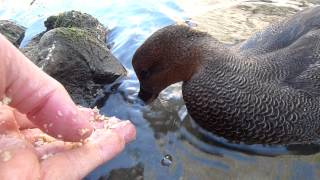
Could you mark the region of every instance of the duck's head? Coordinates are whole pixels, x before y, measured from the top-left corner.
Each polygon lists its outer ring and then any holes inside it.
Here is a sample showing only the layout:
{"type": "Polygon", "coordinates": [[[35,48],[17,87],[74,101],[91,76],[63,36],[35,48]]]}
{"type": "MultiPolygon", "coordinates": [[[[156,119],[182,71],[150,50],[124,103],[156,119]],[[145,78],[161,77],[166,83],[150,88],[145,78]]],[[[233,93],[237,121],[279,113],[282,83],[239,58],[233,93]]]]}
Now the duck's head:
{"type": "Polygon", "coordinates": [[[197,42],[200,38],[208,35],[205,33],[194,30],[184,25],[172,25],[159,30],[156,32],[143,43],[134,54],[132,62],[134,69],[140,82],[140,88],[139,97],[146,102],[150,102],[156,98],[163,89],[172,84],[181,81],[188,81],[196,71],[199,64],[198,57],[200,54],[197,47],[197,42]]]}

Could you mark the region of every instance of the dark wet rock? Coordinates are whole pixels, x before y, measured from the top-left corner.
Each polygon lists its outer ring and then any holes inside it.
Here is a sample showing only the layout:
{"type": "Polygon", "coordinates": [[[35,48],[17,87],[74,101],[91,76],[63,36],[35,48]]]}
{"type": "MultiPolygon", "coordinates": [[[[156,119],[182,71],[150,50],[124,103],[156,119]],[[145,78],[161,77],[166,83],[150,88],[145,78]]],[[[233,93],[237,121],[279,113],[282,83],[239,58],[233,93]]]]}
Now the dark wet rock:
{"type": "Polygon", "coordinates": [[[41,38],[44,34],[46,32],[43,32],[39,34],[34,37],[33,38],[25,47],[21,48],[21,50],[31,61],[36,62],[38,58],[38,50],[39,52],[38,45],[41,38]]]}
{"type": "Polygon", "coordinates": [[[11,21],[5,20],[0,20],[0,33],[4,35],[8,40],[16,46],[18,47],[19,46],[21,42],[24,37],[26,28],[15,23],[11,21]]]}
{"type": "Polygon", "coordinates": [[[48,31],[55,28],[61,27],[65,27],[69,28],[74,27],[86,30],[90,33],[95,37],[104,42],[106,42],[106,34],[108,30],[95,18],[89,14],[83,13],[76,11],[68,11],[55,16],[50,16],[44,23],[48,31]]]}
{"type": "Polygon", "coordinates": [[[122,168],[113,170],[107,175],[103,177],[99,178],[99,180],[129,180],[127,179],[134,180],[143,180],[144,166],[140,163],[135,166],[130,168],[122,168]]]}
{"type": "Polygon", "coordinates": [[[101,89],[104,84],[113,82],[117,78],[126,74],[126,70],[124,68],[111,53],[109,49],[106,47],[105,43],[99,40],[85,29],[60,27],[62,28],[56,28],[37,36],[24,48],[22,50],[32,61],[50,75],[63,84],[75,102],[84,106],[88,106],[92,105],[97,92],[101,89]]]}

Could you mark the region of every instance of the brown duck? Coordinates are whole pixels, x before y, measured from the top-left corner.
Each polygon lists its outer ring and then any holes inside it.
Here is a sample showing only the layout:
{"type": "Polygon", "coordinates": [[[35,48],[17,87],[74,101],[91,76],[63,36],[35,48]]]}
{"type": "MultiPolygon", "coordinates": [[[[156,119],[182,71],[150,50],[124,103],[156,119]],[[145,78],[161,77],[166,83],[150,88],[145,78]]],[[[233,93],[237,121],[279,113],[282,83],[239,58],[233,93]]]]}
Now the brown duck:
{"type": "Polygon", "coordinates": [[[140,83],[140,89],[139,96],[145,101],[150,101],[156,98],[163,89],[176,82],[183,81],[182,91],[184,100],[189,113],[194,120],[203,128],[215,134],[236,142],[244,142],[248,144],[279,144],[314,143],[320,139],[320,7],[315,7],[300,12],[288,19],[270,26],[242,43],[232,46],[221,43],[207,33],[197,31],[182,25],[175,25],[166,27],[154,33],[136,52],[133,58],[133,66],[140,83]]]}

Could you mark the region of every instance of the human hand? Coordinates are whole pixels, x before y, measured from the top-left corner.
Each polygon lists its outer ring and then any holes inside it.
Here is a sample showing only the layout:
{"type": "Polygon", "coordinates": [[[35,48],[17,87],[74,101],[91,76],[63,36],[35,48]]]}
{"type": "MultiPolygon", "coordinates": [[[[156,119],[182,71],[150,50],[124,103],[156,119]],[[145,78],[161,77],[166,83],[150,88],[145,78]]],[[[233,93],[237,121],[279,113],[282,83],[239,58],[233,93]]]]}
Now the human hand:
{"type": "Polygon", "coordinates": [[[11,98],[10,106],[0,105],[0,176],[3,180],[7,178],[14,179],[36,179],[40,177],[42,179],[80,179],[99,165],[106,161],[111,159],[123,149],[125,144],[135,138],[135,127],[129,122],[116,122],[111,129],[106,130],[96,123],[92,126],[89,121],[94,115],[93,111],[89,109],[80,108],[75,105],[62,85],[47,75],[34,65],[0,34],[0,99],[7,97],[11,98]],[[53,138],[51,142],[37,147],[35,143],[37,138],[45,136],[43,132],[49,134],[48,138],[53,138]],[[52,137],[75,142],[86,139],[90,135],[88,142],[81,146],[75,146],[76,143],[65,143],[52,137]],[[42,158],[47,154],[51,154],[47,159],[42,158]],[[98,129],[90,136],[94,128],[98,129]]]}

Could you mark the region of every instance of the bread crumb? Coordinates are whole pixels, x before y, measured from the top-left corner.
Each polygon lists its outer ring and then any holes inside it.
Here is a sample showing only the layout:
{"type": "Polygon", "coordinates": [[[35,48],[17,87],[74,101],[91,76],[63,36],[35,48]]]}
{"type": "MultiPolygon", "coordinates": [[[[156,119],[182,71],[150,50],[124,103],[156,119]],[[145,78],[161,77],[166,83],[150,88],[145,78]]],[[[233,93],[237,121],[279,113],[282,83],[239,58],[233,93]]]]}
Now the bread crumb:
{"type": "Polygon", "coordinates": [[[74,142],[72,143],[71,144],[71,149],[73,149],[81,147],[83,144],[83,142],[74,142]]]}
{"type": "Polygon", "coordinates": [[[12,157],[11,153],[8,151],[4,151],[1,155],[2,161],[5,162],[9,161],[12,157]]]}
{"type": "Polygon", "coordinates": [[[48,159],[48,158],[53,156],[55,154],[50,153],[48,154],[46,154],[40,157],[41,160],[45,160],[48,159]]]}
{"type": "Polygon", "coordinates": [[[94,113],[99,114],[99,110],[96,106],[92,109],[94,113]]]}
{"type": "Polygon", "coordinates": [[[79,129],[79,135],[82,136],[88,132],[91,131],[87,128],[81,128],[83,129],[79,129]]]}
{"type": "Polygon", "coordinates": [[[5,95],[1,101],[0,100],[0,105],[9,105],[12,101],[12,99],[6,96],[5,95]]]}
{"type": "Polygon", "coordinates": [[[57,141],[55,139],[47,135],[42,135],[36,138],[38,139],[33,143],[35,147],[36,146],[37,147],[48,144],[52,142],[57,141]]]}

